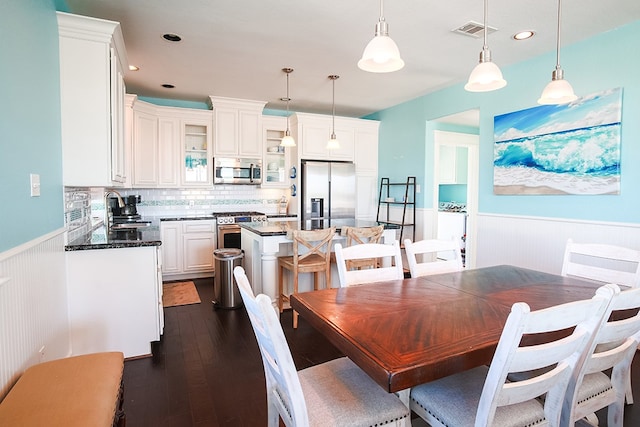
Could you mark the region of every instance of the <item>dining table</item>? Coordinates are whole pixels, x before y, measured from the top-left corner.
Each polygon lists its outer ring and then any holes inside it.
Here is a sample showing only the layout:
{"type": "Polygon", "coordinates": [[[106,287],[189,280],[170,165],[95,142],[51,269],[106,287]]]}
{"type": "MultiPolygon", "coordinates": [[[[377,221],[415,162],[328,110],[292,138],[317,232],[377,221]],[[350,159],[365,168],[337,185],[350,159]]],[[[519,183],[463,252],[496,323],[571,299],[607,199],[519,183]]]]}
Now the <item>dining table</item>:
{"type": "Polygon", "coordinates": [[[411,387],[479,366],[490,364],[504,325],[514,302],[525,302],[534,310],[593,297],[601,283],[557,275],[509,265],[501,265],[422,277],[371,283],[343,288],[333,288],[295,294],[291,296],[291,305],[293,309],[388,392],[396,392],[407,405],[411,387]]]}

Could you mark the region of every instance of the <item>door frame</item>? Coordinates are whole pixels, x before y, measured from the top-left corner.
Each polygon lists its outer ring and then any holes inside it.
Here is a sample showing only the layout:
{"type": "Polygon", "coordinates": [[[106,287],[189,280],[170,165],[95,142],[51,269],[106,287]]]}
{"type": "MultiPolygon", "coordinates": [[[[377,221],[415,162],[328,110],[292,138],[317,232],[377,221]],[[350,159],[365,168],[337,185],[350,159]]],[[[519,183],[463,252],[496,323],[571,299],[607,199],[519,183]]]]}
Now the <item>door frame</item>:
{"type": "Polygon", "coordinates": [[[433,130],[434,149],[433,156],[433,177],[434,181],[433,198],[433,204],[435,213],[432,233],[436,237],[439,200],[439,178],[440,174],[439,155],[441,146],[459,146],[468,148],[467,175],[467,211],[466,240],[465,244],[466,252],[465,264],[466,268],[475,268],[476,264],[476,251],[478,202],[479,180],[479,134],[475,134],[440,130],[433,130]]]}

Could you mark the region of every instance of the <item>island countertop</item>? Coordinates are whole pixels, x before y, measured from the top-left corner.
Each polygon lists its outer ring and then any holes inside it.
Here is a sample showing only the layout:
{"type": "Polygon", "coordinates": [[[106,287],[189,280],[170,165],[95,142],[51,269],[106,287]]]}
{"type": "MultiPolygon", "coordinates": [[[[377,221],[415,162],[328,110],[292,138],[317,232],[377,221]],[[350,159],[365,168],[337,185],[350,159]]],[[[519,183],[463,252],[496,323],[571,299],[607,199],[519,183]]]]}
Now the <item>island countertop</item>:
{"type": "MultiPolygon", "coordinates": [[[[294,230],[311,230],[328,228],[334,226],[336,227],[336,232],[340,233],[341,229],[346,226],[355,227],[373,227],[381,224],[374,221],[360,220],[352,218],[344,218],[342,219],[308,220],[301,223],[294,221],[277,221],[261,222],[241,223],[239,224],[242,228],[264,237],[271,236],[285,236],[294,230]]],[[[385,224],[384,229],[397,229],[400,227],[393,224],[385,224]]]]}

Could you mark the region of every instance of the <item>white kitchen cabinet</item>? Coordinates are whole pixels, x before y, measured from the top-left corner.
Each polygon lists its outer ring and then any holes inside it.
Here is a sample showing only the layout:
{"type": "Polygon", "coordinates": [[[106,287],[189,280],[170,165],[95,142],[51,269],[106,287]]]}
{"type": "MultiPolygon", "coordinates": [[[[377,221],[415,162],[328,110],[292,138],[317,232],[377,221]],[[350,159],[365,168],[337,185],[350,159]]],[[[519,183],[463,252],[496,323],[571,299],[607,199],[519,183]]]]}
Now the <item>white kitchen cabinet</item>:
{"type": "Polygon", "coordinates": [[[463,146],[441,145],[439,148],[439,184],[467,184],[467,174],[468,148],[463,146]]]}
{"type": "Polygon", "coordinates": [[[326,146],[331,134],[333,128],[332,123],[332,117],[323,115],[300,113],[296,113],[291,116],[290,120],[292,133],[298,145],[298,153],[300,159],[316,160],[329,160],[354,161],[355,137],[356,123],[352,119],[336,117],[335,122],[335,133],[340,145],[338,149],[332,150],[328,150],[326,146]]]}
{"type": "Polygon", "coordinates": [[[158,119],[158,140],[157,144],[158,156],[158,176],[157,185],[161,188],[174,188],[180,186],[181,152],[179,142],[181,138],[181,124],[179,119],[170,115],[165,115],[161,109],[158,119]]]}
{"type": "Polygon", "coordinates": [[[180,221],[161,221],[161,238],[163,250],[162,253],[162,271],[163,277],[182,273],[182,226],[180,221]]]}
{"type": "Polygon", "coordinates": [[[70,327],[71,353],[77,355],[107,351],[123,351],[125,358],[142,356],[151,354],[151,342],[159,340],[164,323],[162,307],[162,283],[159,279],[158,270],[160,259],[159,246],[88,250],[66,251],[68,298],[68,308],[70,327]]]}
{"type": "Polygon", "coordinates": [[[210,96],[210,102],[212,107],[214,119],[214,148],[213,152],[215,157],[262,158],[263,147],[262,130],[262,111],[266,102],[210,96]]]}
{"type": "Polygon", "coordinates": [[[370,120],[361,120],[358,126],[355,130],[355,153],[354,160],[356,169],[356,173],[360,172],[375,172],[377,176],[378,163],[379,121],[370,120]]]}
{"type": "Polygon", "coordinates": [[[163,261],[162,266],[163,280],[173,280],[211,276],[214,271],[214,263],[213,252],[216,246],[215,220],[188,220],[184,221],[161,221],[161,237],[163,244],[163,261]]]}
{"type": "MultiPolygon", "coordinates": [[[[455,240],[460,245],[461,249],[465,249],[466,222],[467,214],[460,212],[438,212],[437,217],[437,239],[444,240],[455,240]]],[[[447,260],[451,259],[454,255],[448,252],[438,253],[438,257],[447,260]]]]}
{"type": "Polygon", "coordinates": [[[212,130],[212,115],[210,111],[200,110],[191,110],[188,112],[183,112],[180,122],[181,126],[181,143],[180,143],[182,155],[180,159],[182,164],[181,168],[182,172],[181,177],[182,185],[186,187],[208,187],[212,185],[213,181],[213,165],[211,160],[212,130]]]}
{"type": "Polygon", "coordinates": [[[263,116],[263,166],[262,173],[263,177],[262,188],[286,188],[290,186],[290,176],[291,160],[290,162],[292,148],[284,147],[280,147],[280,143],[286,132],[286,117],[276,116],[263,116]]]}
{"type": "Polygon", "coordinates": [[[126,152],[124,131],[125,101],[124,71],[128,66],[125,47],[119,23],[105,20],[57,12],[59,37],[61,120],[63,167],[63,182],[64,186],[105,187],[123,186],[126,181],[126,152]]]}
{"type": "Polygon", "coordinates": [[[377,213],[378,183],[378,177],[376,172],[361,172],[356,174],[356,207],[355,211],[356,219],[362,220],[375,221],[377,213]]]}
{"type": "Polygon", "coordinates": [[[158,118],[155,110],[147,104],[135,101],[133,115],[133,163],[132,173],[133,177],[133,187],[140,188],[152,188],[157,186],[159,173],[158,151],[158,118]]]}
{"type": "Polygon", "coordinates": [[[210,186],[212,182],[211,148],[212,144],[212,113],[208,110],[202,110],[159,106],[138,100],[133,104],[132,126],[133,166],[132,171],[134,188],[160,188],[197,187],[210,186]]]}

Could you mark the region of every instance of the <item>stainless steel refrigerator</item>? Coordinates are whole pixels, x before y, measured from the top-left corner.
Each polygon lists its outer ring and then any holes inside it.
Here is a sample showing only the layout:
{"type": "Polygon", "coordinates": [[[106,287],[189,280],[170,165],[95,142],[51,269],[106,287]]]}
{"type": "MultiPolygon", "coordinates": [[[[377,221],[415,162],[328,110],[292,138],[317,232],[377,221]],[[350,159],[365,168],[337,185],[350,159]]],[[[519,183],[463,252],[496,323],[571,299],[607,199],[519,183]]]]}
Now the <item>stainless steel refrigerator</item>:
{"type": "Polygon", "coordinates": [[[321,219],[355,218],[356,192],[355,165],[350,162],[309,161],[304,159],[301,163],[301,208],[303,221],[321,219]]]}

